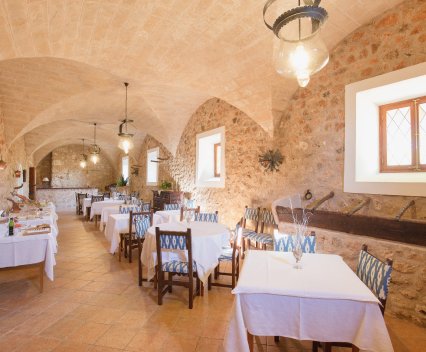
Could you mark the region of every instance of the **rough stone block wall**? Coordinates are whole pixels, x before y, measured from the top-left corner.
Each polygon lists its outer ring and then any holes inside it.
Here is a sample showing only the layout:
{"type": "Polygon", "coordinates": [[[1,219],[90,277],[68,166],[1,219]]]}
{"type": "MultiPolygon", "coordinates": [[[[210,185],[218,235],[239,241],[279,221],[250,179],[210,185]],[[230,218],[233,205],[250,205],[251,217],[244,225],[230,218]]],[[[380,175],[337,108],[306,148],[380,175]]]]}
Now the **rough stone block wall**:
{"type": "Polygon", "coordinates": [[[28,186],[28,169],[32,164],[32,158],[28,157],[25,151],[25,142],[23,138],[19,138],[10,148],[6,148],[4,130],[4,123],[2,119],[0,119],[0,148],[3,160],[8,163],[5,170],[0,170],[0,209],[8,209],[12,204],[5,199],[12,196],[9,194],[14,191],[14,187],[22,185],[22,179],[17,179],[14,174],[14,171],[20,169],[27,170],[27,179],[23,186],[19,191],[20,194],[28,196],[29,187],[28,186]]]}
{"type": "Polygon", "coordinates": [[[92,187],[97,188],[101,191],[109,184],[115,183],[116,179],[115,169],[103,153],[101,153],[99,162],[95,165],[89,161],[86,169],[81,169],[79,164],[81,159],[81,146],[77,145],[69,145],[60,147],[52,151],[52,172],[51,187],[92,187]]]}

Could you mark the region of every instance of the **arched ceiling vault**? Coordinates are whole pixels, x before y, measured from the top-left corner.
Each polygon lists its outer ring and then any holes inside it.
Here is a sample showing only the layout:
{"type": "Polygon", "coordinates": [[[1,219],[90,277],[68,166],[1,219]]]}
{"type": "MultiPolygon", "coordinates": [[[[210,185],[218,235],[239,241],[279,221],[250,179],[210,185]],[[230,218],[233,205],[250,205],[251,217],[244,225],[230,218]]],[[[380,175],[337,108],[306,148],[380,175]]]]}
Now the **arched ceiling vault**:
{"type": "MultiPolygon", "coordinates": [[[[118,126],[118,120],[123,118],[124,98],[123,81],[129,81],[129,117],[134,118],[138,139],[150,133],[174,153],[186,123],[197,107],[211,97],[221,98],[248,114],[268,132],[272,134],[274,116],[280,115],[297,87],[294,81],[282,78],[275,73],[272,67],[273,35],[263,24],[262,9],[265,1],[251,0],[220,1],[208,0],[64,0],[0,0],[0,98],[1,114],[5,121],[6,137],[9,145],[18,138],[25,138],[29,152],[35,156],[64,139],[63,129],[68,130],[67,138],[83,138],[88,128],[83,122],[80,127],[74,121],[114,123],[106,134],[100,137],[99,143],[111,144],[118,126]]],[[[321,35],[330,49],[353,30],[402,1],[398,0],[323,0],[322,5],[328,10],[330,18],[321,35]]],[[[295,0],[281,0],[288,8],[296,6],[295,0]]]]}

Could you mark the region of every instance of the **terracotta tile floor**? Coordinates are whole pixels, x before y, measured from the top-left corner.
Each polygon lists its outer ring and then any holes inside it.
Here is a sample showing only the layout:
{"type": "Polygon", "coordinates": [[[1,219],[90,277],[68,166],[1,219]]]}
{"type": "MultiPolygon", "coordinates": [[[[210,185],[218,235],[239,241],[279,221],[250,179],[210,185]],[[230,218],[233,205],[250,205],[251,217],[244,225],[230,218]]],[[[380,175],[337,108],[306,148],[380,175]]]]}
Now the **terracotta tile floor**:
{"type": "MultiPolygon", "coordinates": [[[[156,293],[150,284],[145,283],[143,289],[137,286],[137,263],[118,262],[118,258],[107,253],[109,245],[102,232],[95,230],[94,224],[83,222],[73,214],[60,214],[59,225],[59,250],[54,282],[45,281],[45,292],[39,295],[36,271],[29,269],[20,271],[2,272],[0,276],[0,351],[36,351],[45,352],[98,351],[102,352],[115,351],[222,351],[221,346],[230,316],[233,299],[229,289],[214,287],[207,296],[195,299],[193,311],[187,308],[187,291],[182,288],[174,288],[174,293],[166,295],[163,306],[156,305],[156,293]]],[[[426,344],[426,329],[422,329],[405,321],[387,317],[387,321],[396,352],[423,351],[426,344]]],[[[256,337],[256,351],[310,351],[310,343],[286,339],[276,345],[272,338],[256,337]]]]}

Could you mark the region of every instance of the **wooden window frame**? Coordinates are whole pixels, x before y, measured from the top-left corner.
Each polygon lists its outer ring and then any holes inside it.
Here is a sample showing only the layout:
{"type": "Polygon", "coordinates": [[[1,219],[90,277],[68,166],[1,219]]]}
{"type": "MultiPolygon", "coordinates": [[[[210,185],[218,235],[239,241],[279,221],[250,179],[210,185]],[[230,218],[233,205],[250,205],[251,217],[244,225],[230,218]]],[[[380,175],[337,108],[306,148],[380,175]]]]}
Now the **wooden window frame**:
{"type": "Polygon", "coordinates": [[[399,172],[426,172],[426,164],[420,164],[420,137],[419,128],[420,118],[418,109],[418,105],[426,102],[426,96],[417,98],[406,100],[379,106],[379,146],[380,168],[380,173],[399,172]],[[399,165],[391,166],[387,165],[387,136],[386,113],[390,110],[398,109],[404,107],[410,107],[411,133],[411,143],[412,161],[411,165],[399,165]]]}
{"type": "Polygon", "coordinates": [[[221,176],[217,169],[218,169],[218,163],[221,163],[221,160],[218,160],[218,149],[221,148],[221,143],[215,143],[214,146],[214,177],[219,177],[221,176]]]}

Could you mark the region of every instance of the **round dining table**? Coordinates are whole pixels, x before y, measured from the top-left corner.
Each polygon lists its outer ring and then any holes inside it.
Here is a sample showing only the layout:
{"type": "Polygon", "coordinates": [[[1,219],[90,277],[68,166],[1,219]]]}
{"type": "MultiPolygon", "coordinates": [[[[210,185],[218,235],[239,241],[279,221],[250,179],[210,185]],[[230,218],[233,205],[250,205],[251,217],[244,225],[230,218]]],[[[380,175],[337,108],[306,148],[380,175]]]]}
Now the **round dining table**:
{"type": "MultiPolygon", "coordinates": [[[[157,260],[156,240],[155,229],[158,226],[161,230],[170,231],[178,231],[183,232],[190,228],[192,239],[192,256],[197,265],[198,278],[206,285],[209,276],[218,264],[218,259],[225,245],[229,245],[230,231],[225,225],[216,223],[192,221],[188,223],[184,222],[177,222],[165,223],[150,227],[146,232],[141,257],[142,264],[146,266],[148,270],[148,281],[154,277],[157,260]]],[[[163,263],[172,260],[178,260],[187,261],[187,251],[163,251],[162,258],[163,263]]]]}

